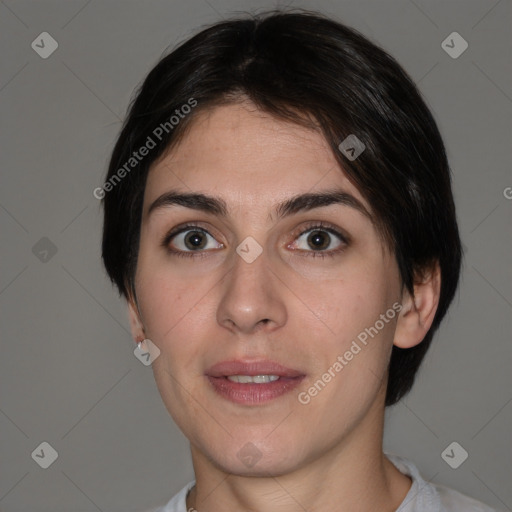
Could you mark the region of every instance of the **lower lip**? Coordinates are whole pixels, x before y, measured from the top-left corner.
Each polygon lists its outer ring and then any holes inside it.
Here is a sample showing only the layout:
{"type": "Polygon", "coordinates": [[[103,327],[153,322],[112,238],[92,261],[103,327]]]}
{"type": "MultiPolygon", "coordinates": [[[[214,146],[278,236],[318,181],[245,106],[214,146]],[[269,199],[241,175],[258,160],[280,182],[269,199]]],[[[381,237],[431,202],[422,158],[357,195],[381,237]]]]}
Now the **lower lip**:
{"type": "Polygon", "coordinates": [[[234,382],[224,377],[217,377],[207,376],[215,391],[223,397],[237,404],[252,405],[266,403],[291,391],[298,386],[305,376],[290,378],[281,377],[276,381],[265,383],[242,383],[234,382]]]}

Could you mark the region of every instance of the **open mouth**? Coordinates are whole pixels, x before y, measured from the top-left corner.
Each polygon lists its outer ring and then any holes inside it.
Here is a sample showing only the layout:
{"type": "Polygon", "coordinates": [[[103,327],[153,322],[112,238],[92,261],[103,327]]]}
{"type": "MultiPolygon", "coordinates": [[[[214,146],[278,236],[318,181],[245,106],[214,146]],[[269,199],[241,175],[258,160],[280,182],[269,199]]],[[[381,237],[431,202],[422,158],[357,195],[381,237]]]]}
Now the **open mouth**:
{"type": "Polygon", "coordinates": [[[238,404],[253,405],[268,402],[286,394],[298,386],[306,375],[299,371],[288,368],[271,361],[259,361],[255,362],[241,361],[226,361],[215,365],[207,371],[206,375],[215,392],[224,398],[238,404]]]}

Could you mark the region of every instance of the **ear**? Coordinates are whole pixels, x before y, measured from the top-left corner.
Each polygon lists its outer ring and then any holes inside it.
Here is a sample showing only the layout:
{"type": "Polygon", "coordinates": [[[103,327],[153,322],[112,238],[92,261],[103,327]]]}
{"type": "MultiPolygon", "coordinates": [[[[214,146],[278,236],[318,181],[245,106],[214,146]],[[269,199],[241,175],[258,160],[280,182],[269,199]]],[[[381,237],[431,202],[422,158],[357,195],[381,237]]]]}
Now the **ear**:
{"type": "Polygon", "coordinates": [[[129,294],[127,301],[128,305],[129,319],[130,323],[130,327],[133,338],[136,342],[144,340],[146,337],[144,330],[143,324],[141,320],[139,311],[135,300],[132,294],[129,294]]]}
{"type": "Polygon", "coordinates": [[[417,279],[414,285],[414,296],[405,290],[402,300],[403,309],[401,310],[397,321],[394,342],[395,346],[406,349],[418,345],[424,338],[431,326],[438,306],[441,286],[441,274],[439,264],[437,260],[431,267],[423,272],[417,279]]]}

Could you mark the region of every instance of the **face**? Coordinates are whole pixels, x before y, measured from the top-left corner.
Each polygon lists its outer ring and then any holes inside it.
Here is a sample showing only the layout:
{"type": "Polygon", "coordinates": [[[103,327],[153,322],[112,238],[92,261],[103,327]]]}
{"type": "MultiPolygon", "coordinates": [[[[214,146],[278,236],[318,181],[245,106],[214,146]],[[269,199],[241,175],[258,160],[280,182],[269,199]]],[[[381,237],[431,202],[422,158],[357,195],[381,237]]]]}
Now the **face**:
{"type": "Polygon", "coordinates": [[[145,192],[139,255],[135,284],[140,314],[132,307],[132,329],[141,328],[161,352],[152,365],[159,392],[170,414],[191,442],[193,455],[207,459],[228,473],[251,475],[283,474],[342,448],[352,437],[370,435],[376,418],[382,415],[387,369],[401,301],[401,288],[397,265],[372,223],[370,206],[346,177],[320,133],[271,117],[247,103],[218,107],[199,116],[181,142],[150,169],[145,192]],[[311,194],[309,202],[299,197],[311,194]]]}

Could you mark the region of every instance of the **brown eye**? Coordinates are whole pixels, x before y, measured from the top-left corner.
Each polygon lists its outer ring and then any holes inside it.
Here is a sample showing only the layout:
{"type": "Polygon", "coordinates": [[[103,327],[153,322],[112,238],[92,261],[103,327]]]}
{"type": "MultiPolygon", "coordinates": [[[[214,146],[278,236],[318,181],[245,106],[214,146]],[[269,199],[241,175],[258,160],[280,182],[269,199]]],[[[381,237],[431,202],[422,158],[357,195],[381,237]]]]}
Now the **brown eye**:
{"type": "Polygon", "coordinates": [[[335,251],[346,243],[342,235],[333,230],[324,228],[319,229],[317,226],[302,233],[297,239],[296,247],[293,248],[303,251],[314,251],[323,252],[328,250],[331,251],[335,251]]]}
{"type": "Polygon", "coordinates": [[[331,239],[331,235],[324,231],[319,230],[315,230],[310,232],[309,236],[307,238],[307,242],[312,249],[317,250],[327,249],[330,243],[331,239]]]}
{"type": "Polygon", "coordinates": [[[205,230],[192,226],[185,226],[176,232],[172,232],[164,239],[163,244],[171,254],[180,255],[192,256],[194,252],[201,253],[207,252],[207,250],[223,248],[224,245],[217,242],[213,236],[205,230]]]}
{"type": "Polygon", "coordinates": [[[186,247],[191,250],[202,249],[207,245],[207,239],[204,232],[200,231],[190,231],[183,237],[183,241],[186,247]]]}
{"type": "Polygon", "coordinates": [[[289,247],[297,251],[305,256],[320,257],[331,256],[335,256],[345,250],[349,243],[347,238],[338,231],[332,227],[321,224],[311,226],[300,234],[289,247]]]}

